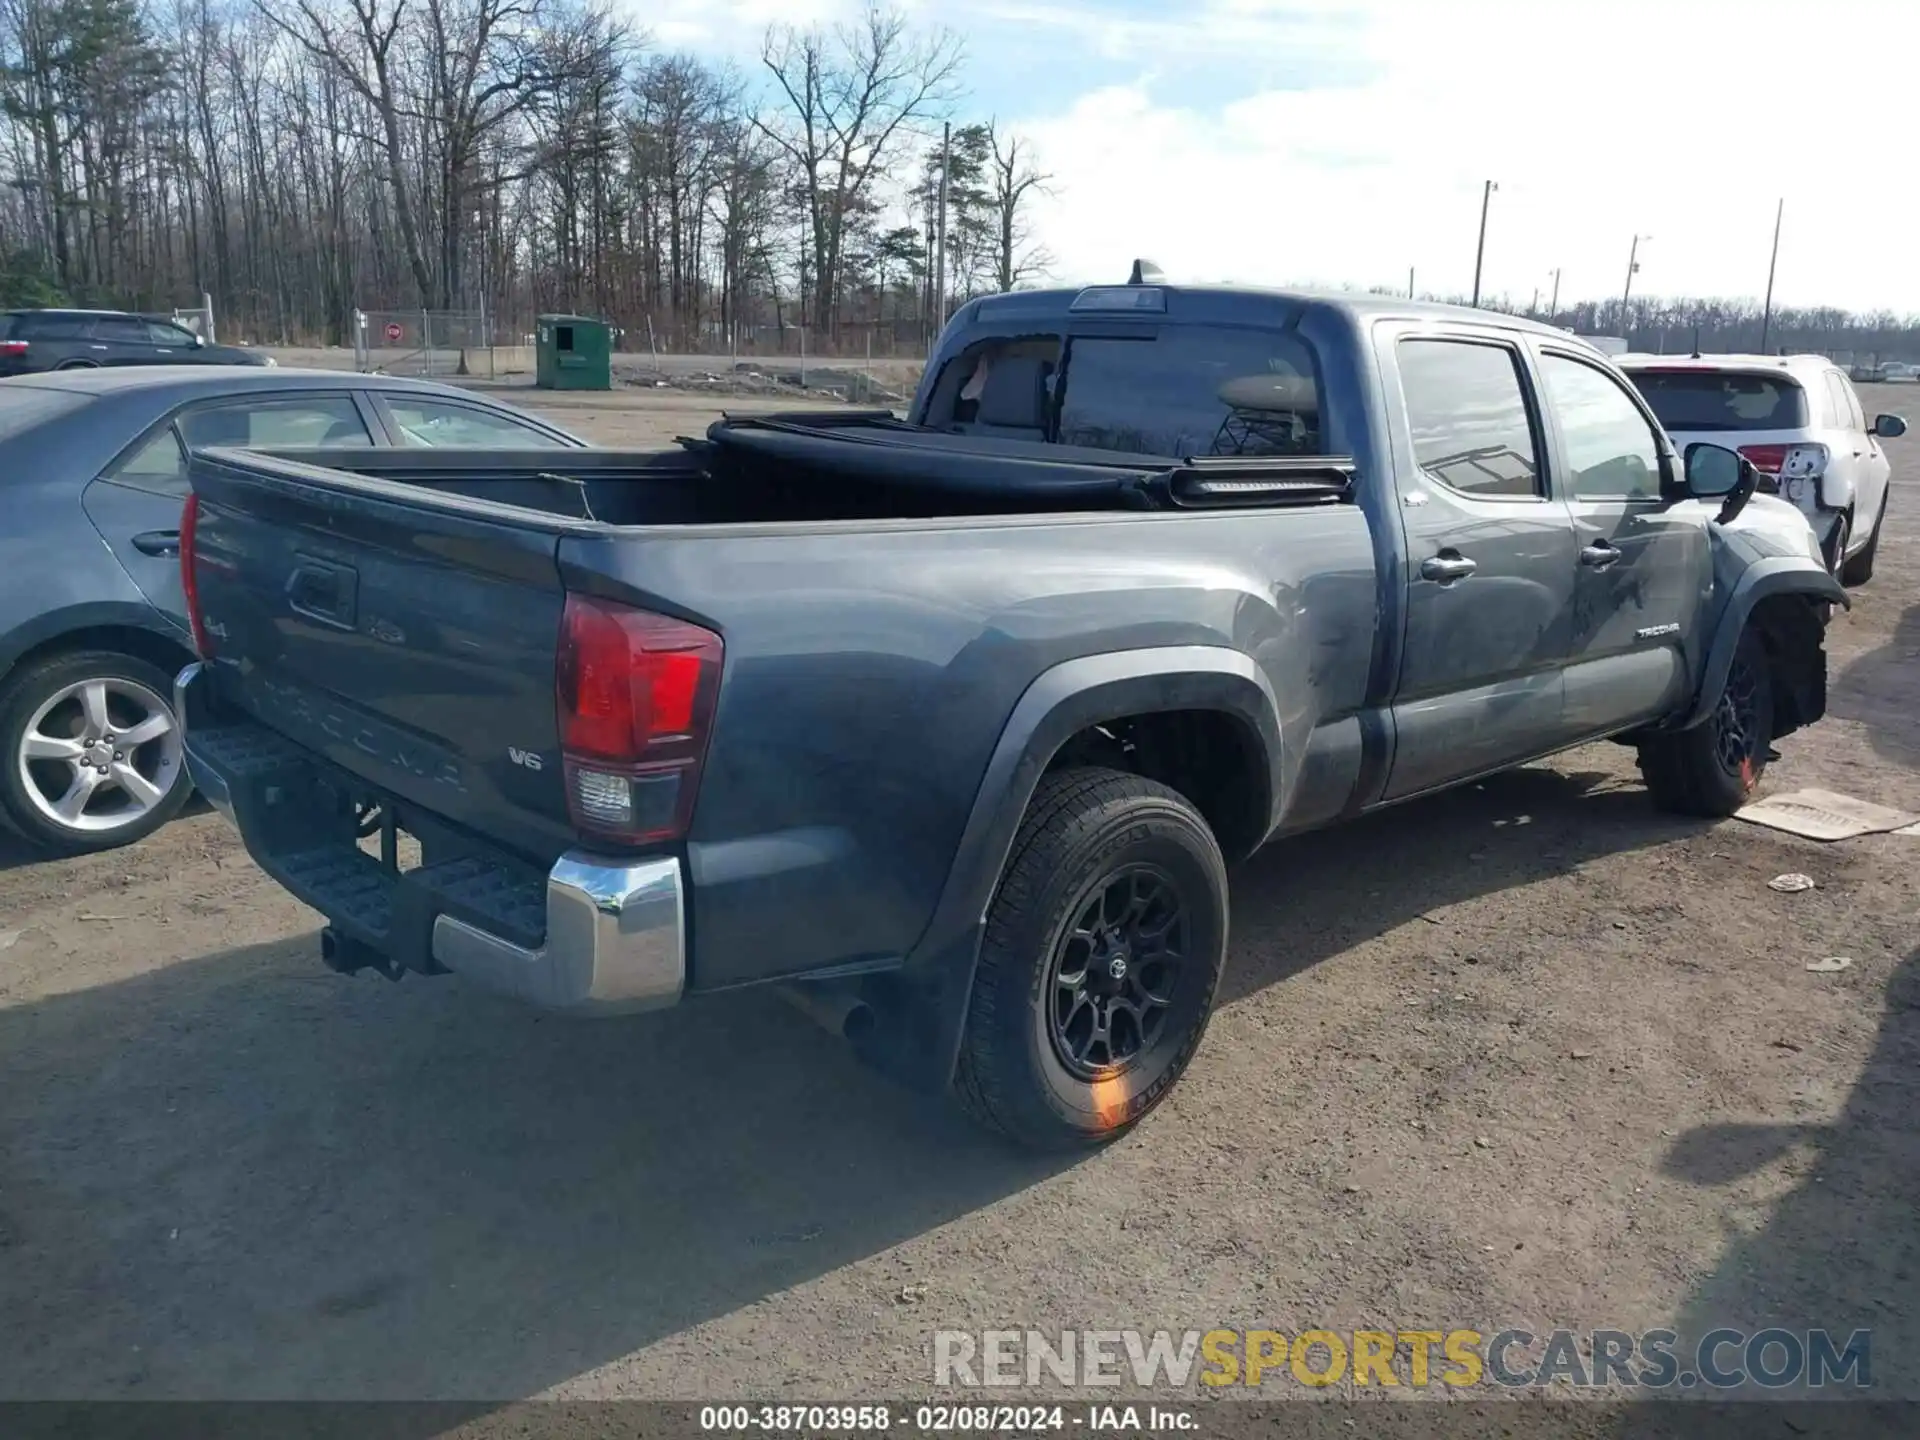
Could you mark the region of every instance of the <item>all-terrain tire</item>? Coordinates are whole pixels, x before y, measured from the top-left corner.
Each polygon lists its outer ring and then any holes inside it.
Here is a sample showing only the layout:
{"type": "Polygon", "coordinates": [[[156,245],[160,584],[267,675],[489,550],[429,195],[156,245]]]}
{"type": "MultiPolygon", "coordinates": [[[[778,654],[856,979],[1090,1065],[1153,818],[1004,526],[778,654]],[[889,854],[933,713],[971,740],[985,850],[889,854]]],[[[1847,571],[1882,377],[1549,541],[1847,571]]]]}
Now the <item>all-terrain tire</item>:
{"type": "Polygon", "coordinates": [[[1165,1097],[1189,1063],[1208,1024],[1224,962],[1228,927],[1228,884],[1222,852],[1204,819],[1187,799],[1166,786],[1124,772],[1088,767],[1044,776],[1021,823],[988,916],[956,1076],[957,1099],[972,1116],[1030,1148],[1056,1150],[1103,1144],[1125,1133],[1165,1097]]]}
{"type": "Polygon", "coordinates": [[[1639,768],[1657,806],[1673,813],[1716,818],[1729,816],[1753,800],[1767,762],[1772,735],[1773,699],[1768,654],[1757,630],[1750,627],[1742,633],[1721,697],[1709,718],[1687,730],[1648,737],[1638,748],[1639,768]]]}

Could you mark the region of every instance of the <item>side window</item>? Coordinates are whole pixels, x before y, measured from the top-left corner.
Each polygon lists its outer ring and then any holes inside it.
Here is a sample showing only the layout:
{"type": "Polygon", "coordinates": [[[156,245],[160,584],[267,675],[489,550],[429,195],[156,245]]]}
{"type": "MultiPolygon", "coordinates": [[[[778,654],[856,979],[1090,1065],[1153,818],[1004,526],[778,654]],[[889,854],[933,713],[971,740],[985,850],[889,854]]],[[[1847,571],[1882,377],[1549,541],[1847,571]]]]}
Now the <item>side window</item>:
{"type": "Polygon", "coordinates": [[[371,445],[371,437],[350,394],[338,394],[212,405],[183,414],[181,425],[187,445],[194,449],[216,446],[251,448],[315,447],[361,447],[371,445]]]}
{"type": "Polygon", "coordinates": [[[1854,388],[1845,376],[1838,377],[1840,390],[1846,403],[1847,415],[1847,424],[1853,432],[1864,433],[1867,427],[1864,412],[1854,388]]]}
{"type": "Polygon", "coordinates": [[[1830,418],[1829,423],[1833,428],[1844,429],[1854,428],[1853,408],[1849,402],[1850,387],[1844,377],[1837,371],[1827,371],[1825,377],[1830,418]]]}
{"type": "Polygon", "coordinates": [[[17,328],[19,336],[47,340],[73,340],[86,338],[91,328],[91,321],[81,316],[30,314],[20,316],[17,328]]]}
{"type": "Polygon", "coordinates": [[[1659,447],[1651,427],[1622,387],[1604,372],[1577,360],[1549,353],[1541,359],[1547,397],[1559,425],[1571,476],[1571,495],[1580,498],[1660,499],[1659,447]]]}
{"type": "Polygon", "coordinates": [[[150,343],[147,322],[135,318],[119,317],[107,317],[95,320],[92,333],[94,339],[111,343],[127,343],[145,345],[150,343]]]}
{"type": "Polygon", "coordinates": [[[1486,498],[1535,498],[1541,494],[1538,441],[1528,412],[1515,353],[1503,345],[1464,341],[1411,339],[1399,343],[1397,356],[1416,461],[1431,478],[1453,490],[1486,498]]]}
{"type": "Polygon", "coordinates": [[[416,447],[563,448],[561,441],[542,431],[504,415],[458,404],[388,394],[382,397],[398,445],[416,447]]]}
{"type": "Polygon", "coordinates": [[[124,456],[108,470],[103,478],[138,489],[184,499],[189,489],[184,452],[173,425],[169,425],[124,456]]]}
{"type": "Polygon", "coordinates": [[[157,345],[179,348],[192,348],[193,336],[183,328],[166,322],[148,321],[143,323],[149,341],[157,345]]]}

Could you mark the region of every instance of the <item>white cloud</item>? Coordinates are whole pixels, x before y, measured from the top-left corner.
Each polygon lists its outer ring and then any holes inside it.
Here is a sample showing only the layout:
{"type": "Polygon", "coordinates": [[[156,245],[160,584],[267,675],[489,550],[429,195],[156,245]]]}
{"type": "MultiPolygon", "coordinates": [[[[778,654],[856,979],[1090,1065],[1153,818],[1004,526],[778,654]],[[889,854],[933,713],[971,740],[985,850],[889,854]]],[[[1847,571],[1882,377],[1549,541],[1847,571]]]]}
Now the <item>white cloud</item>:
{"type": "MultiPolygon", "coordinates": [[[[1357,43],[1378,73],[1348,88],[1271,90],[1204,110],[1156,103],[1172,76],[1190,96],[1207,76],[1162,64],[1136,81],[1051,105],[1038,96],[1019,126],[1033,137],[1058,193],[1035,217],[1063,280],[1118,278],[1136,254],[1158,260],[1174,277],[1273,283],[1403,283],[1412,264],[1422,290],[1465,293],[1470,287],[1483,179],[1495,178],[1483,289],[1524,300],[1562,266],[1564,299],[1618,294],[1633,234],[1647,234],[1636,292],[1757,296],[1764,286],[1776,199],[1786,197],[1777,300],[1920,311],[1920,269],[1913,265],[1920,199],[1904,166],[1886,170],[1879,154],[1905,155],[1916,112],[1910,99],[1920,8],[1867,0],[1829,0],[1819,7],[1719,0],[1555,0],[1534,4],[1476,0],[1376,0],[1364,6],[1309,5],[1322,21],[1334,9],[1362,14],[1357,43]]],[[[1192,24],[1293,25],[1300,3],[1212,0],[1213,16],[1192,24]]],[[[1139,21],[1108,20],[1117,52],[1139,49],[1139,21]]],[[[1234,71],[1222,67],[1220,91],[1233,94],[1234,71]]]]}
{"type": "Polygon", "coordinates": [[[854,12],[850,0],[655,0],[643,7],[636,7],[632,18],[664,48],[697,50],[730,58],[758,55],[768,25],[791,24],[800,27],[842,19],[854,12]]]}

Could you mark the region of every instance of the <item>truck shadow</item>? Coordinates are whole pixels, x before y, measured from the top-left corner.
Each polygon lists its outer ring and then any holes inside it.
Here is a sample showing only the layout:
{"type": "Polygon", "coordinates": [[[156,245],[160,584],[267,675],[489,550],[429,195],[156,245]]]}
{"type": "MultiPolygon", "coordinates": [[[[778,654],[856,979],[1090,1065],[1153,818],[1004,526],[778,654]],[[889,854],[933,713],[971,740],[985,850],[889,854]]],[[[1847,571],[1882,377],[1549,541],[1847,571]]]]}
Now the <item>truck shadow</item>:
{"type": "MultiPolygon", "coordinates": [[[[1729,1242],[1712,1271],[1697,1283],[1674,1325],[1684,1338],[1726,1325],[1752,1331],[1775,1325],[1793,1329],[1826,1328],[1841,1349],[1854,1329],[1870,1329],[1873,1398],[1920,1400],[1920,1308],[1913,1303],[1920,1272],[1920,1108],[1920,948],[1903,959],[1889,980],[1874,1049],[1833,1119],[1713,1124],[1693,1129],[1676,1138],[1662,1164],[1665,1173],[1695,1185],[1722,1190],[1737,1204],[1744,1180],[1769,1166],[1781,1166],[1796,1184],[1771,1204],[1763,1225],[1745,1232],[1729,1227],[1729,1242]]],[[[1825,1113],[1832,1109],[1827,1097],[1810,1087],[1797,1109],[1825,1113]]]]}
{"type": "Polygon", "coordinates": [[[1829,714],[1834,717],[1854,721],[1866,727],[1872,747],[1879,757],[1910,768],[1920,768],[1920,738],[1911,718],[1920,711],[1920,603],[1905,609],[1887,643],[1845,664],[1830,685],[1829,714]]]}
{"type": "MultiPolygon", "coordinates": [[[[0,1256],[14,1300],[0,1312],[0,1395],[500,1399],[528,1396],[859,1261],[1038,1183],[1070,1162],[1015,1155],[944,1107],[887,1086],[772,995],[695,1003],[667,1015],[597,1023],[542,1018],[445,981],[343,981],[316,966],[310,937],[175,964],[125,981],[0,1010],[0,1256]]],[[[1238,877],[1229,1001],[1441,904],[1504,889],[1597,854],[1653,844],[1688,827],[1655,814],[1640,789],[1537,768],[1269,852],[1238,877]]],[[[840,1275],[821,1306],[891,1314],[902,1280],[840,1275]]]]}
{"type": "MultiPolygon", "coordinates": [[[[1057,1166],[1011,1153],[955,1115],[878,1082],[829,1037],[771,995],[689,1005],[672,1014],[595,1023],[544,1018],[446,982],[344,980],[318,969],[310,937],[179,963],[132,980],[0,1010],[0,1268],[10,1300],[0,1311],[0,1397],[504,1398],[528,1396],[662,1339],[863,1259],[1030,1185],[1057,1166]]],[[[902,1279],[874,1279],[856,1314],[893,1309],[902,1279]]],[[[445,1414],[421,1413],[422,1435],[445,1429],[445,1414]]]]}
{"type": "MultiPolygon", "coordinates": [[[[1913,1298],[1920,1275],[1920,1119],[1916,1119],[1916,1075],[1920,1075],[1920,949],[1900,963],[1890,979],[1874,1049],[1832,1121],[1789,1120],[1701,1125],[1675,1138],[1661,1165],[1666,1175],[1717,1192],[1730,1215],[1753,1205],[1744,1182],[1766,1167],[1778,1167],[1795,1182],[1791,1191],[1769,1203],[1764,1221],[1754,1229],[1727,1220],[1727,1243],[1711,1270],[1697,1281],[1673,1322],[1681,1367],[1690,1371],[1700,1338],[1721,1326],[1753,1334],[1774,1325],[1804,1338],[1809,1330],[1827,1330],[1834,1353],[1844,1353],[1855,1330],[1867,1330],[1868,1388],[1846,1374],[1817,1390],[1796,1384],[1769,1391],[1750,1384],[1730,1391],[1686,1390],[1687,1398],[1624,1408],[1613,1432],[1623,1440],[1678,1436],[1733,1440],[1772,1434],[1821,1437],[1903,1437],[1912,1435],[1913,1400],[1920,1397],[1920,1368],[1913,1360],[1920,1327],[1913,1298]]],[[[1744,1346],[1728,1343],[1712,1356],[1721,1369],[1746,1366],[1744,1346]]],[[[1805,1110],[1830,1111],[1824,1095],[1808,1093],[1805,1110]]],[[[1764,1363],[1781,1366],[1788,1351],[1775,1347],[1764,1363]]]]}
{"type": "Polygon", "coordinates": [[[1234,877],[1233,941],[1219,1000],[1224,1005],[1285,979],[1349,948],[1453,904],[1527,886],[1599,858],[1658,845],[1706,829],[1708,823],[1657,812],[1642,785],[1603,771],[1572,772],[1537,765],[1493,776],[1473,786],[1388,810],[1327,830],[1274,843],[1240,866],[1234,877]]]}

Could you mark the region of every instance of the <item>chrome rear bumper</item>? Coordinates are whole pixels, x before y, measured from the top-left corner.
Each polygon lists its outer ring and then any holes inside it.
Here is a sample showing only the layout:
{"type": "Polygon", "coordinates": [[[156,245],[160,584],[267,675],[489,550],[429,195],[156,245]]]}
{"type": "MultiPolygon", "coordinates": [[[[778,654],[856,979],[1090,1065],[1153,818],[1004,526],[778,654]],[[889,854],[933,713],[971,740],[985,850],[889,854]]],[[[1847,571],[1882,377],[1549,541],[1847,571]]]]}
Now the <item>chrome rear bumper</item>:
{"type": "Polygon", "coordinates": [[[624,1013],[675,1004],[685,986],[685,898],[680,862],[674,857],[627,863],[570,850],[557,861],[547,877],[546,943],[532,951],[448,914],[435,917],[431,948],[436,961],[475,983],[544,1008],[577,1012],[624,1013]]]}
{"type": "MultiPolygon", "coordinates": [[[[687,966],[687,901],[682,863],[676,856],[631,859],[571,849],[556,860],[545,880],[545,938],[536,948],[521,944],[471,919],[440,911],[432,916],[430,960],[476,984],[544,1008],[577,1013],[627,1013],[675,1004],[685,990],[687,966]]],[[[204,666],[197,661],[181,671],[174,686],[175,711],[184,733],[187,769],[197,788],[237,829],[257,863],[297,897],[334,921],[325,892],[299,882],[313,867],[278,863],[246,821],[254,803],[280,804],[299,793],[297,768],[318,762],[283,738],[250,720],[208,716],[204,666]],[[259,758],[263,750],[288,754],[285,762],[259,758]],[[247,757],[242,766],[230,762],[236,754],[247,757]]],[[[431,895],[432,866],[390,876],[395,891],[410,886],[431,895]]],[[[406,969],[432,970],[425,957],[391,956],[406,969]]],[[[359,943],[380,946],[362,935],[359,943]]]]}

